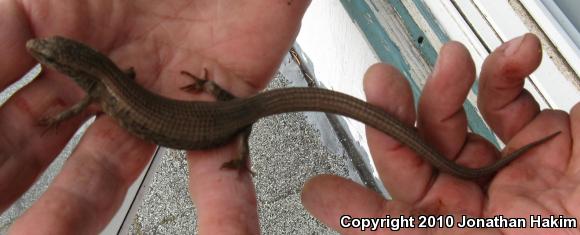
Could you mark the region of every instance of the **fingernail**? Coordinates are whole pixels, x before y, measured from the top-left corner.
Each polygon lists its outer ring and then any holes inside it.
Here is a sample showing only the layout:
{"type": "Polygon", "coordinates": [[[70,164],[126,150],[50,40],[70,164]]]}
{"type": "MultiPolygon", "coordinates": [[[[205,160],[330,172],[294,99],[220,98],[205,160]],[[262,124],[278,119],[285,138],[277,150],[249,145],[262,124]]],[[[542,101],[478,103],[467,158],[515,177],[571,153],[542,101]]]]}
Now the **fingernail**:
{"type": "Polygon", "coordinates": [[[507,46],[505,50],[504,49],[504,54],[508,56],[515,54],[518,50],[522,42],[526,35],[522,35],[507,42],[507,46]]]}

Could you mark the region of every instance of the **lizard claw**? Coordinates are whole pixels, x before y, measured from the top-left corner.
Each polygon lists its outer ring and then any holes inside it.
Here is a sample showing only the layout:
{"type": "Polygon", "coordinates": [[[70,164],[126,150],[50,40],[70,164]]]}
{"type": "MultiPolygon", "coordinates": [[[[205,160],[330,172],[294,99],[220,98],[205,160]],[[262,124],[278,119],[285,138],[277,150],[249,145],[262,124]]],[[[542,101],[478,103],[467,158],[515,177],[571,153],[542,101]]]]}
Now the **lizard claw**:
{"type": "Polygon", "coordinates": [[[123,71],[123,72],[127,77],[128,78],[132,80],[135,80],[136,76],[136,73],[134,68],[133,67],[129,67],[129,68],[123,71]]]}
{"type": "Polygon", "coordinates": [[[186,71],[181,71],[181,74],[186,76],[190,78],[194,81],[192,84],[185,86],[181,87],[181,89],[187,92],[194,93],[198,93],[203,92],[207,93],[211,95],[219,101],[225,101],[230,100],[236,98],[232,94],[222,88],[218,85],[212,81],[208,79],[208,72],[206,68],[204,68],[204,72],[202,77],[199,77],[190,73],[186,71]]]}
{"type": "Polygon", "coordinates": [[[57,119],[49,117],[45,117],[45,118],[40,119],[37,124],[37,126],[44,127],[44,129],[41,134],[41,136],[43,136],[48,132],[51,130],[55,130],[56,131],[60,123],[57,119]]]}
{"type": "Polygon", "coordinates": [[[203,78],[198,77],[186,71],[181,71],[180,73],[190,78],[194,81],[192,84],[181,87],[180,89],[185,91],[194,93],[198,93],[205,90],[204,86],[207,81],[206,76],[207,76],[207,72],[204,68],[204,74],[203,78]]]}

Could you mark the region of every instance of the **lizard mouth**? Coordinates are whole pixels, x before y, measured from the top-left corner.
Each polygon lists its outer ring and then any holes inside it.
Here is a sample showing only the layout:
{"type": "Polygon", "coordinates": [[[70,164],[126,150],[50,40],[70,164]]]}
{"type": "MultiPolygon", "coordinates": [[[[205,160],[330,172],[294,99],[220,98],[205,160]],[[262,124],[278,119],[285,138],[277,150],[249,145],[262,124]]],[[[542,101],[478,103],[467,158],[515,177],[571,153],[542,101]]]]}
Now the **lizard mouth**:
{"type": "Polygon", "coordinates": [[[41,39],[32,39],[28,41],[27,40],[26,47],[29,53],[30,54],[36,59],[42,63],[54,64],[55,60],[50,50],[47,46],[47,42],[45,40],[41,39]]]}

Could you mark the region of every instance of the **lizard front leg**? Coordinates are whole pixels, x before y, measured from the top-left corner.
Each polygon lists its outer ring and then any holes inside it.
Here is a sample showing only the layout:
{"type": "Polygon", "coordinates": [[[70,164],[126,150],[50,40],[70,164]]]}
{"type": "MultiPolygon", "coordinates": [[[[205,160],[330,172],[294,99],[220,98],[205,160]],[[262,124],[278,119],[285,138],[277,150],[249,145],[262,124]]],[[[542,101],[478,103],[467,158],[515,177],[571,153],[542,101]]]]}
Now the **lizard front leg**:
{"type": "Polygon", "coordinates": [[[93,97],[87,94],[83,99],[71,107],[53,116],[43,118],[39,121],[39,125],[47,127],[43,133],[44,135],[48,130],[56,128],[60,123],[73,117],[80,113],[88,107],[93,101],[93,97]]]}

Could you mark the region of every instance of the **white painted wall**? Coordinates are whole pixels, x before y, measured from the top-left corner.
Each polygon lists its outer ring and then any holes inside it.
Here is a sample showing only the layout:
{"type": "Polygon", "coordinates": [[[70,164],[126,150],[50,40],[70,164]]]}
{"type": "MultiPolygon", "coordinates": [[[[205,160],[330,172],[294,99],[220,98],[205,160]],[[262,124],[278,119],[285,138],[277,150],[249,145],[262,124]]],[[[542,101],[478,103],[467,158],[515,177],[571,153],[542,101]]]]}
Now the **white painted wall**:
{"type": "MultiPolygon", "coordinates": [[[[367,68],[371,65],[379,61],[370,47],[339,1],[313,1],[307,11],[302,22],[302,27],[296,41],[302,50],[306,58],[310,58],[311,72],[315,77],[325,88],[349,94],[361,99],[365,100],[364,94],[362,88],[362,78],[367,68]]],[[[348,126],[354,138],[360,140],[367,152],[366,139],[364,133],[364,125],[356,121],[348,120],[348,126]]]]}

